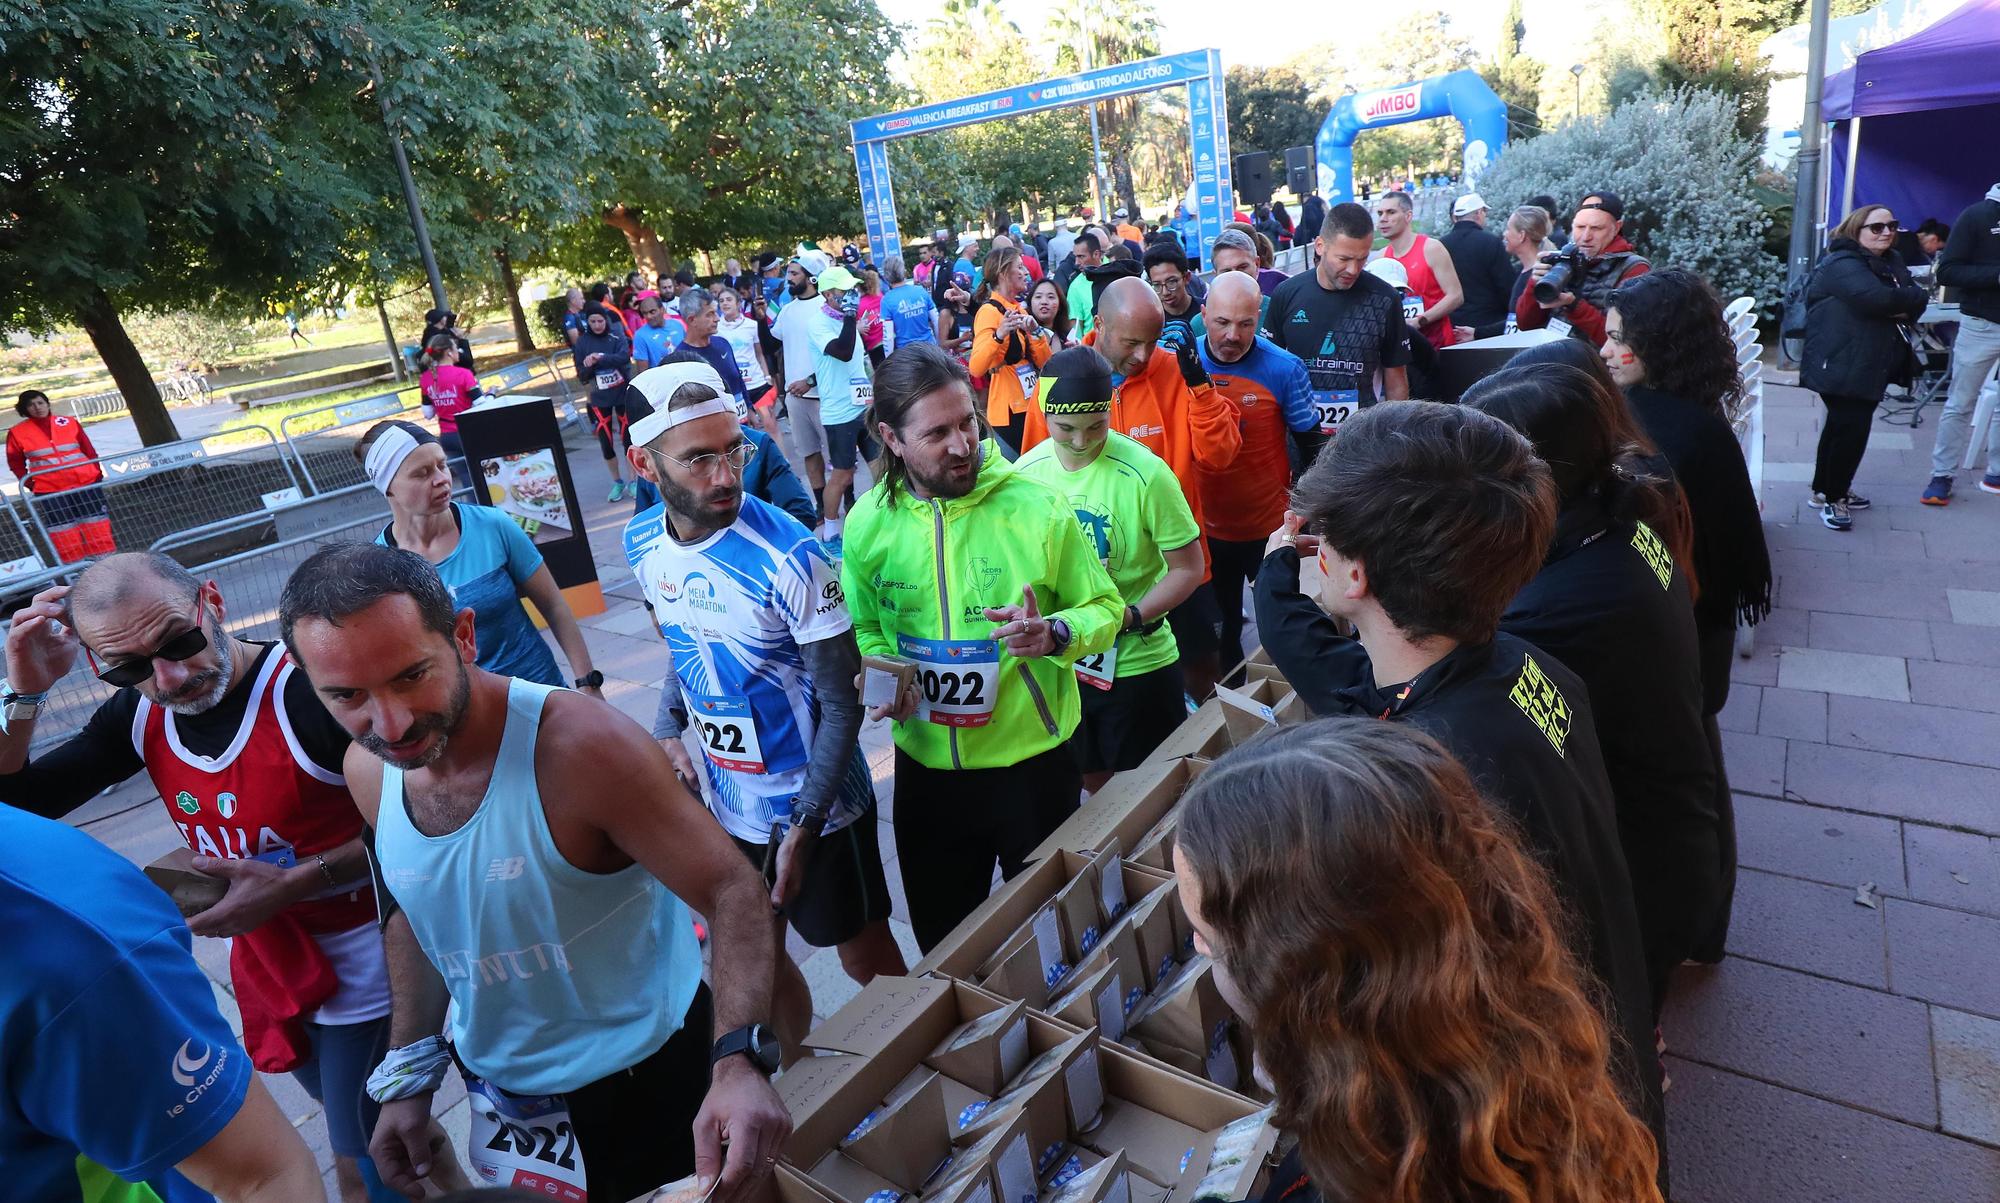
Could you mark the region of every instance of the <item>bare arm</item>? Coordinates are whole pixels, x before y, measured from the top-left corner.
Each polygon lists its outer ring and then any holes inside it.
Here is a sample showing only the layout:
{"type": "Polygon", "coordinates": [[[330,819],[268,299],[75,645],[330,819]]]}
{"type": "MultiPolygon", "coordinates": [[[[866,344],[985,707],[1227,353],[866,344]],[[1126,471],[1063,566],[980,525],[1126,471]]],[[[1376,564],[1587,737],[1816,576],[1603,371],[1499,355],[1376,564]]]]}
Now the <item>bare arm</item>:
{"type": "Polygon", "coordinates": [[[577,620],[553,577],[551,570],[544,564],[522,586],[522,591],[547,621],[569,664],[572,678],[581,678],[590,674],[593,670],[590,652],[577,620]]]}
{"type": "Polygon", "coordinates": [[[1198,539],[1186,545],[1163,553],[1169,570],[1136,604],[1140,612],[1140,624],[1149,623],[1166,614],[1187,599],[1202,583],[1205,570],[1205,559],[1202,540],[1198,539]]]}
{"type": "Polygon", "coordinates": [[[1409,385],[1407,367],[1398,366],[1383,369],[1384,400],[1409,400],[1409,385]]]}
{"type": "Polygon", "coordinates": [[[1443,290],[1443,295],[1437,304],[1427,309],[1420,319],[1420,323],[1427,326],[1439,323],[1463,305],[1464,297],[1463,287],[1454,264],[1447,249],[1440,240],[1426,239],[1425,248],[1425,260],[1443,290]]]}
{"type": "Polygon", "coordinates": [[[326,1197],[312,1154],[258,1077],[253,1074],[240,1110],[218,1134],[176,1167],[189,1180],[224,1203],[314,1203],[326,1197]]]}

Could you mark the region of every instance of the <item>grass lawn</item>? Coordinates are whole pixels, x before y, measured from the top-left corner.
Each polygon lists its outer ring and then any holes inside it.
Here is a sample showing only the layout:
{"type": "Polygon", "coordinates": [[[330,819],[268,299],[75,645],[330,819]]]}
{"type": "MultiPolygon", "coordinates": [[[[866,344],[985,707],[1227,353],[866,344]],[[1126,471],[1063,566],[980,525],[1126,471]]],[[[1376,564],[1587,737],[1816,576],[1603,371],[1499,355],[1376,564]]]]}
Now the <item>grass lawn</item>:
{"type": "Polygon", "coordinates": [[[414,382],[401,390],[392,390],[381,381],[307,398],[255,407],[225,423],[217,432],[218,436],[257,426],[267,426],[274,434],[278,434],[281,421],[291,416],[317,410],[325,411],[315,418],[293,423],[290,429],[295,433],[307,433],[328,428],[335,424],[336,416],[332,407],[360,399],[394,391],[407,403],[414,403],[419,391],[414,382]]]}

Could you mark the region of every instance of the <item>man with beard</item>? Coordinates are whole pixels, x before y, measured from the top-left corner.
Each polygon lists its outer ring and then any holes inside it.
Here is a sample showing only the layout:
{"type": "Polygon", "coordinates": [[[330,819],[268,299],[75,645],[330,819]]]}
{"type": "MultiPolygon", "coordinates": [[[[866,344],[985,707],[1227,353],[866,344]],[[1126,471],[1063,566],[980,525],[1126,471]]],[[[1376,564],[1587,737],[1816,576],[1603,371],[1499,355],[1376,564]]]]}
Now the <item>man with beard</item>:
{"type": "Polygon", "coordinates": [[[401,908],[384,930],[395,1000],[390,1053],[368,1083],[382,1110],[371,1147],[387,1182],[414,1198],[436,1154],[428,1130],[433,1094],[454,1064],[463,1071],[472,1105],[469,1153],[486,1182],[623,1200],[693,1171],[730,1203],[739,1203],[771,1169],[790,1122],[765,1076],[778,1065],[776,1041],[766,1031],[775,952],[766,891],[715,823],[677,782],[665,755],[643,729],[598,699],[477,669],[473,612],[457,608],[434,568],[419,555],[378,545],[340,544],[320,550],[294,571],[280,599],[280,632],[330,711],[355,740],[344,765],[362,816],[373,828],[377,871],[401,908]],[[713,997],[705,985],[689,905],[713,925],[713,997]]]}
{"type": "MultiPolygon", "coordinates": [[[[813,947],[838,947],[843,967],[859,983],[908,971],[888,925],[890,904],[878,841],[872,776],[858,745],[863,712],[854,682],[862,666],[833,558],[805,526],[782,509],[745,493],[744,477],[753,456],[775,453],[748,439],[718,375],[705,364],[677,363],[639,378],[654,412],[634,427],[633,469],[660,489],[664,502],[632,518],[625,528],[625,552],[672,657],[652,732],[684,781],[697,779],[682,733],[691,729],[701,747],[712,812],[751,864],[774,866],[770,905],[813,947]]],[[[780,952],[775,998],[779,1034],[791,1045],[805,1037],[814,1015],[810,988],[793,960],[780,952]]]]}
{"type": "Polygon", "coordinates": [[[1125,605],[1066,498],[1016,471],[981,434],[967,370],[938,346],[922,344],[898,349],[876,376],[873,416],[884,449],[882,479],[859,500],[850,517],[841,580],[861,653],[914,660],[920,687],[869,713],[895,720],[896,842],[910,917],[920,948],[931,949],[987,896],[996,864],[1009,878],[1024,869],[1030,854],[1078,805],[1082,771],[1068,742],[1081,720],[1075,662],[1109,649],[1125,619],[1125,605]]]}
{"type": "Polygon", "coordinates": [[[826,432],[822,423],[820,394],[815,376],[821,344],[814,342],[814,316],[820,309],[816,277],[830,266],[825,256],[817,251],[804,251],[785,266],[785,279],[789,299],[772,324],[773,334],[781,342],[785,384],[783,404],[787,412],[793,449],[803,461],[816,497],[825,487],[826,432]]]}
{"type": "Polygon", "coordinates": [[[191,867],[228,885],[219,902],[187,918],[194,935],[233,940],[227,954],[247,1050],[258,1070],[290,1073],[324,1106],[343,1197],[359,1199],[375,1172],[367,1162],[367,1129],[374,1116],[362,1087],[387,1032],[391,996],[358,813],[341,776],[349,741],[281,647],[234,637],[225,630],[227,607],[220,590],[158,552],[115,554],[88,567],[72,586],[44,589],[14,618],[6,640],[5,723],[0,735],[0,798],[22,809],[56,819],[143,770],[158,791],[171,824],[194,855],[191,867]],[[118,688],[73,737],[31,762],[28,750],[49,690],[71,670],[81,646],[100,680],[118,688]]]}

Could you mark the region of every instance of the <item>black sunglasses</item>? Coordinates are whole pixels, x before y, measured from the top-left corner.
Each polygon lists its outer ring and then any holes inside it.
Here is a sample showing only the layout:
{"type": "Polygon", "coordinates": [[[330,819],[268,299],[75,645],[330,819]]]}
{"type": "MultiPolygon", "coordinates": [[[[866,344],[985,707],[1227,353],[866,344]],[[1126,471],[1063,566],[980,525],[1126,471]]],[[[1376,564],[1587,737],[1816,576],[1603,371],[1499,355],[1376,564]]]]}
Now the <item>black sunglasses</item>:
{"type": "Polygon", "coordinates": [[[193,627],[188,630],[171,637],[158,646],[150,655],[124,660],[99,668],[94,654],[85,649],[98,678],[108,684],[121,688],[136,685],[153,675],[154,660],[182,662],[200,653],[210,645],[203,627],[205,600],[198,595],[193,627]]]}
{"type": "Polygon", "coordinates": [[[1885,222],[1878,222],[1864,223],[1860,228],[1868,232],[1876,234],[1900,232],[1901,228],[1899,221],[1892,220],[1885,222]]]}

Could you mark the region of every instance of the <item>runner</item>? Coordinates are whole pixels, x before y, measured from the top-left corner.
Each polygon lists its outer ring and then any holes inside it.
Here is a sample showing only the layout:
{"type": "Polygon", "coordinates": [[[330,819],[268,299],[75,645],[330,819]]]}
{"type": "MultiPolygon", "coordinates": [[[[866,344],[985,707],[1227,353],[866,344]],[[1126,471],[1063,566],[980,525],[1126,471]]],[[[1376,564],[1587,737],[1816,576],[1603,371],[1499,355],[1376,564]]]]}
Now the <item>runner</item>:
{"type": "Polygon", "coordinates": [[[6,638],[5,716],[0,742],[0,796],[14,806],[56,819],[142,771],[157,790],[171,825],[195,856],[191,867],[228,883],[221,901],[187,920],[195,936],[232,940],[226,955],[250,1060],[264,1073],[290,1072],[324,1108],[343,1198],[362,1199],[366,1182],[388,1200],[368,1163],[367,1134],[374,1112],[361,1087],[388,1033],[389,987],[358,814],[341,775],[349,742],[281,648],[228,635],[226,601],[213,582],[201,582],[164,554],[139,552],[113,555],[85,569],[74,586],[45,589],[14,617],[6,638]],[[100,679],[117,688],[74,736],[31,762],[27,754],[49,690],[69,672],[81,646],[100,679]]]}
{"type": "Polygon", "coordinates": [[[698,285],[682,294],[678,302],[686,333],[680,349],[680,358],[692,355],[709,364],[724,382],[726,394],[737,405],[739,417],[747,420],[749,415],[747,383],[738,369],[733,350],[726,340],[716,340],[721,315],[712,293],[698,285]]]}
{"type": "Polygon", "coordinates": [[[1364,271],[1372,245],[1373,225],[1365,208],[1345,201],[1329,209],[1315,245],[1320,257],[1314,271],[1289,277],[1272,296],[1262,335],[1304,361],[1310,376],[1322,434],[1333,434],[1342,422],[1381,399],[1397,400],[1409,397],[1406,367],[1411,355],[1399,293],[1380,279],[1364,271]]]}
{"type": "Polygon", "coordinates": [[[827,457],[821,512],[824,518],[816,534],[839,554],[843,513],[864,438],[864,416],[872,401],[872,384],[859,330],[859,280],[837,263],[815,277],[821,304],[810,307],[806,328],[808,342],[817,356],[811,371],[820,391],[820,416],[825,434],[827,457]]]}
{"type": "Polygon", "coordinates": [[[0,911],[9,918],[8,938],[0,948],[0,1029],[10,1034],[0,1051],[0,1150],[10,1198],[46,1203],[146,1203],[213,1196],[225,1203],[322,1203],[326,1198],[312,1154],[239,1051],[210,982],[191,956],[186,929],[167,897],[120,856],[73,828],[0,807],[0,911]]]}
{"type": "MultiPolygon", "coordinates": [[[[753,427],[744,429],[745,437],[756,449],[742,475],[743,492],[785,511],[810,530],[819,524],[816,499],[793,471],[782,449],[772,437],[753,427]]],[[[652,397],[658,387],[652,378],[658,373],[663,380],[680,369],[676,365],[704,363],[683,348],[668,364],[633,378],[633,387],[643,399],[652,397]]],[[[637,493],[635,518],[662,504],[660,493],[653,482],[640,473],[636,479],[637,493]]]]}
{"type": "MultiPolygon", "coordinates": [[[[1098,328],[1085,339],[1112,363],[1114,387],[1110,426],[1152,450],[1172,468],[1199,526],[1205,518],[1199,471],[1224,471],[1235,461],[1241,446],[1240,416],[1233,402],[1214,389],[1192,343],[1169,349],[1158,346],[1165,311],[1150,287],[1138,278],[1119,278],[1105,286],[1097,300],[1098,328]]],[[[1210,693],[1219,674],[1220,612],[1213,591],[1203,583],[1171,615],[1189,695],[1199,702],[1210,693]]],[[[1029,413],[1024,441],[1031,448],[1048,436],[1044,418],[1037,409],[1029,413]]]]}
{"type": "Polygon", "coordinates": [[[778,429],[776,420],[777,396],[759,337],[759,323],[743,311],[741,298],[735,291],[724,289],[716,294],[719,311],[717,332],[727,343],[745,387],[750,419],[766,436],[775,437],[778,429]]]}
{"type": "Polygon", "coordinates": [[[1024,450],[1022,440],[1030,398],[1037,394],[1037,370],[1052,354],[1049,342],[1023,304],[1030,286],[1021,251],[1010,246],[998,246],[987,256],[983,275],[987,282],[976,301],[973,342],[968,369],[973,376],[989,378],[985,417],[990,428],[1014,451],[1024,450]]]}
{"type": "Polygon", "coordinates": [[[669,306],[675,304],[655,293],[634,302],[643,323],[634,333],[632,339],[632,363],[635,372],[661,366],[688,335],[688,326],[681,313],[669,312],[669,306]]]}
{"type": "Polygon", "coordinates": [[[433,1094],[454,1064],[462,1067],[472,1102],[470,1153],[486,1182],[625,1200],[695,1171],[720,1199],[741,1200],[770,1169],[790,1123],[764,1076],[776,1066],[776,1042],[764,1030],[775,957],[766,890],[712,819],[674,780],[670,763],[643,729],[598,699],[490,674],[474,665],[474,625],[426,561],[409,552],[367,544],[336,544],[309,557],[287,582],[280,604],[280,630],[331,713],[357,740],[344,762],[357,805],[372,828],[379,874],[400,905],[383,934],[394,973],[393,1051],[369,1082],[383,1109],[371,1147],[388,1183],[414,1198],[435,1157],[428,1129],[433,1094]],[[713,1000],[703,981],[689,903],[711,922],[713,1000]]]}
{"type": "Polygon", "coordinates": [[[980,425],[967,372],[941,348],[920,344],[892,355],[877,380],[876,432],[885,445],[883,478],[856,506],[841,575],[862,653],[917,660],[922,685],[869,715],[895,719],[896,843],[910,917],[920,949],[931,949],[987,896],[996,864],[1010,878],[1025,867],[1029,853],[1077,807],[1081,771],[1067,742],[1081,716],[1073,663],[1110,648],[1121,621],[1122,602],[1066,502],[1045,486],[1022,476],[979,436],[980,425]]]}
{"type": "Polygon", "coordinates": [[[1376,210],[1378,228],[1387,241],[1383,256],[1403,264],[1412,291],[1422,300],[1422,307],[1411,321],[1436,349],[1452,345],[1455,331],[1449,317],[1464,303],[1464,292],[1446,245],[1414,230],[1412,223],[1413,203],[1407,192],[1395,191],[1385,194],[1376,210]]]}
{"type": "MultiPolygon", "coordinates": [[[[752,864],[772,866],[771,905],[814,948],[837,947],[847,973],[864,986],[877,975],[908,971],[888,925],[890,904],[878,840],[873,777],[857,743],[863,715],[853,682],[861,666],[834,561],[803,525],[770,504],[744,494],[744,468],[759,452],[729,408],[720,379],[703,365],[678,364],[640,378],[654,413],[634,426],[633,470],[659,486],[666,500],[625,526],[625,552],[673,658],[652,732],[691,789],[697,776],[681,734],[692,726],[701,748],[712,811],[752,864]],[[779,849],[768,847],[779,829],[785,832],[779,849]]],[[[793,1046],[810,1030],[814,1008],[810,991],[794,960],[780,951],[775,1002],[780,1035],[793,1046]]]]}
{"type": "Polygon", "coordinates": [[[1162,239],[1147,248],[1142,262],[1145,278],[1160,300],[1165,319],[1160,340],[1164,345],[1177,346],[1194,343],[1193,323],[1200,318],[1201,309],[1189,289],[1191,277],[1187,258],[1176,240],[1162,239]]]}
{"type": "Polygon", "coordinates": [[[1267,537],[1282,521],[1294,474],[1293,462],[1310,467],[1323,443],[1307,370],[1300,359],[1257,334],[1263,296],[1252,274],[1231,270],[1216,276],[1203,313],[1205,335],[1196,347],[1217,391],[1239,405],[1242,447],[1235,461],[1225,470],[1199,469],[1200,490],[1205,500],[1204,527],[1214,591],[1220,614],[1220,666],[1226,670],[1242,660],[1245,589],[1256,577],[1267,537]]]}
{"type": "Polygon", "coordinates": [[[585,302],[584,292],[581,288],[572,286],[566,292],[566,309],[561,322],[561,329],[566,347],[573,348],[577,339],[584,331],[583,309],[585,302]]]}
{"type": "Polygon", "coordinates": [[[826,438],[821,411],[821,395],[814,378],[819,351],[811,336],[812,316],[821,308],[815,277],[829,267],[825,255],[815,251],[802,253],[785,266],[787,302],[773,321],[773,333],[781,341],[786,396],[783,403],[789,414],[789,429],[793,450],[804,462],[808,479],[816,496],[824,486],[826,438]]]}
{"type": "Polygon", "coordinates": [[[631,347],[611,314],[601,306],[585,307],[586,330],[573,347],[573,358],[579,379],[590,381],[588,405],[607,470],[613,479],[607,500],[614,503],[625,496],[628,487],[616,448],[621,442],[629,447],[626,390],[631,364],[631,347]]]}
{"type": "Polygon", "coordinates": [[[1091,332],[1095,321],[1092,283],[1087,274],[1090,269],[1100,266],[1103,261],[1102,244],[1096,234],[1090,230],[1076,236],[1073,245],[1074,264],[1077,270],[1068,284],[1066,296],[1070,313],[1079,334],[1087,336],[1091,332]]]}
{"type": "Polygon", "coordinates": [[[937,342],[937,305],[924,287],[907,279],[902,259],[893,255],[883,264],[882,273],[888,289],[882,300],[882,311],[890,327],[893,344],[892,349],[923,342],[937,342]]]}
{"type": "Polygon", "coordinates": [[[1201,532],[1169,467],[1144,446],[1108,428],[1113,388],[1111,366],[1095,349],[1079,345],[1050,357],[1040,378],[1039,403],[1050,427],[1050,438],[1022,456],[1015,465],[1019,474],[1045,483],[1068,500],[1087,538],[1124,601],[1123,619],[1112,648],[1077,661],[1082,720],[1072,742],[1080,757],[1085,791],[1096,793],[1113,773],[1137,767],[1186,717],[1180,655],[1166,615],[1199,587],[1204,576],[1201,532]]]}

